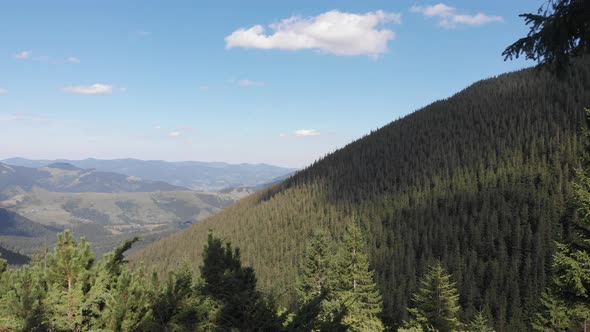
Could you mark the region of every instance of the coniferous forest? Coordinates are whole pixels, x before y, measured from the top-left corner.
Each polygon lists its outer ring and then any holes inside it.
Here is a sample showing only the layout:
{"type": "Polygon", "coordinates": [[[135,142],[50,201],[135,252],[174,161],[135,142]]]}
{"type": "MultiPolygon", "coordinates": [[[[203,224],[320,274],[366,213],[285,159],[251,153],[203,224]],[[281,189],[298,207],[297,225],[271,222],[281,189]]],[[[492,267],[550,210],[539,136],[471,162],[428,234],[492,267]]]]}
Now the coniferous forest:
{"type": "Polygon", "coordinates": [[[335,241],[340,241],[349,222],[358,222],[366,239],[370,265],[383,300],[382,320],[387,326],[398,327],[411,318],[412,296],[421,286],[420,280],[438,260],[448,270],[458,291],[458,316],[463,321],[472,321],[480,314],[492,321],[497,331],[529,331],[543,292],[552,279],[551,268],[557,240],[566,240],[574,236],[578,216],[572,184],[579,166],[583,142],[580,135],[586,125],[584,110],[590,97],[590,61],[586,58],[575,60],[574,68],[566,79],[557,79],[554,75],[540,69],[529,69],[478,82],[449,99],[436,102],[373,133],[324,158],[286,181],[239,202],[200,224],[157,243],[132,258],[160,272],[172,271],[186,261],[200,263],[200,250],[209,228],[240,247],[243,260],[257,271],[260,288],[288,308],[296,308],[296,283],[307,240],[317,227],[328,230],[335,241]]]}
{"type": "Polygon", "coordinates": [[[29,264],[15,269],[0,259],[0,330],[17,331],[441,331],[587,331],[590,327],[590,109],[590,29],[584,11],[590,10],[590,1],[565,0],[553,3],[553,15],[523,15],[532,28],[530,34],[507,48],[504,54],[507,58],[523,55],[541,62],[539,66],[483,80],[444,100],[438,101],[400,119],[324,157],[288,179],[252,195],[184,231],[164,239],[133,255],[125,255],[139,239],[130,239],[99,259],[84,239],[77,239],[68,231],[59,235],[56,248],[38,253],[29,264]]]}

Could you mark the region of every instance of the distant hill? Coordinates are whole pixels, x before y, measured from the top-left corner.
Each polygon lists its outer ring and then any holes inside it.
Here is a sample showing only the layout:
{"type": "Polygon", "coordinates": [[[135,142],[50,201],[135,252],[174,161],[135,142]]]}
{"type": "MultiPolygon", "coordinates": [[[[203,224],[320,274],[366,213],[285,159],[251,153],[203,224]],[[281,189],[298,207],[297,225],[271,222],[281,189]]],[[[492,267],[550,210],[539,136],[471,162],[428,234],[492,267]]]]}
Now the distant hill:
{"type": "Polygon", "coordinates": [[[104,172],[111,172],[157,181],[162,181],[174,185],[202,191],[215,191],[227,188],[240,187],[256,187],[271,182],[277,178],[292,174],[296,169],[285,168],[264,164],[231,164],[219,162],[200,162],[196,161],[170,162],[151,160],[124,159],[106,160],[93,159],[75,160],[31,160],[20,158],[3,159],[4,164],[34,168],[40,168],[54,163],[66,164],[85,169],[94,169],[104,172]]]}
{"type": "Polygon", "coordinates": [[[385,322],[394,328],[407,318],[412,294],[417,288],[418,281],[430,264],[440,259],[452,274],[459,290],[462,321],[470,321],[476,312],[483,309],[493,316],[498,331],[530,331],[529,321],[548,279],[555,240],[568,236],[569,226],[563,223],[575,212],[567,203],[571,200],[572,188],[571,184],[581,148],[579,133],[585,121],[584,107],[590,107],[590,58],[577,60],[574,69],[562,79],[532,68],[481,81],[447,99],[435,102],[364,137],[329,155],[285,181],[247,197],[207,220],[154,244],[134,257],[134,262],[142,261],[162,272],[172,270],[185,261],[193,262],[195,271],[201,262],[201,253],[209,228],[241,249],[241,258],[255,268],[260,286],[276,294],[284,305],[293,304],[296,280],[305,243],[314,228],[326,228],[336,237],[342,236],[345,224],[354,221],[361,223],[370,253],[370,261],[383,296],[385,322]]]}
{"type": "Polygon", "coordinates": [[[59,162],[36,168],[10,165],[0,163],[0,199],[6,199],[25,192],[30,192],[35,186],[54,192],[96,192],[101,193],[166,191],[187,190],[185,188],[158,181],[147,180],[136,177],[110,172],[98,171],[94,169],[83,169],[67,163],[59,162]]]}
{"type": "Polygon", "coordinates": [[[56,239],[55,233],[69,228],[78,237],[83,236],[93,243],[93,248],[100,253],[110,251],[120,240],[134,236],[140,236],[147,240],[170,234],[196,223],[221,210],[235,201],[237,194],[211,194],[186,191],[98,193],[90,192],[78,193],[52,192],[35,187],[33,190],[0,202],[0,243],[4,243],[26,254],[32,254],[36,249],[45,244],[51,245],[56,239]]]}

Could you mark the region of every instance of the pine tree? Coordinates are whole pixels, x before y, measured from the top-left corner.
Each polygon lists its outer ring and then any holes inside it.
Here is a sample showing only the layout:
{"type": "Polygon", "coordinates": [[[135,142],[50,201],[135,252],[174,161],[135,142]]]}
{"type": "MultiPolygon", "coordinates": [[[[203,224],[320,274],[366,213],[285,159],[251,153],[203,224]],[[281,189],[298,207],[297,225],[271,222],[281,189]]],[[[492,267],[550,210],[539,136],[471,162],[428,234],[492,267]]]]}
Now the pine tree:
{"type": "Polygon", "coordinates": [[[240,258],[240,250],[232,248],[230,243],[222,244],[221,240],[210,233],[203,254],[203,263],[200,270],[204,283],[202,289],[203,295],[211,298],[219,304],[219,313],[215,320],[218,327],[222,330],[237,329],[241,331],[278,331],[282,326],[271,304],[263,298],[256,288],[256,277],[253,269],[249,267],[243,267],[240,258]]]}
{"type": "Polygon", "coordinates": [[[356,223],[352,223],[347,226],[347,230],[344,237],[344,242],[340,247],[334,266],[334,280],[331,288],[343,311],[342,323],[348,331],[383,331],[384,327],[379,317],[383,307],[381,295],[374,281],[373,271],[369,269],[369,262],[367,257],[365,240],[359,227],[356,223]]]}
{"type": "Polygon", "coordinates": [[[42,301],[44,294],[43,280],[42,271],[36,266],[25,266],[19,269],[15,269],[5,273],[7,287],[0,289],[4,294],[0,297],[0,326],[20,331],[45,331],[46,327],[43,321],[43,315],[44,313],[42,301]]]}
{"type": "Polygon", "coordinates": [[[429,270],[421,281],[421,286],[418,291],[413,297],[415,307],[408,309],[414,320],[407,325],[412,326],[418,325],[427,330],[431,328],[441,332],[447,332],[456,331],[460,328],[461,324],[458,318],[460,307],[458,303],[459,295],[454,282],[451,281],[451,276],[448,274],[439,260],[435,265],[431,266],[429,270]]]}
{"type": "MultiPolygon", "coordinates": [[[[152,321],[144,320],[138,330],[163,331],[209,331],[215,326],[211,323],[213,315],[217,313],[212,301],[208,298],[200,295],[195,287],[192,274],[189,268],[185,265],[175,272],[170,274],[165,284],[156,294],[151,307],[152,321]]],[[[218,328],[224,331],[224,327],[220,325],[218,328]]]]}
{"type": "Polygon", "coordinates": [[[48,320],[53,329],[62,330],[75,330],[80,329],[85,322],[86,318],[81,309],[84,306],[85,296],[90,287],[89,281],[94,260],[94,255],[90,248],[88,242],[83,239],[78,242],[68,230],[63,233],[58,235],[58,241],[54,253],[49,256],[48,267],[46,273],[48,288],[48,292],[46,300],[46,307],[49,315],[48,320]]]}

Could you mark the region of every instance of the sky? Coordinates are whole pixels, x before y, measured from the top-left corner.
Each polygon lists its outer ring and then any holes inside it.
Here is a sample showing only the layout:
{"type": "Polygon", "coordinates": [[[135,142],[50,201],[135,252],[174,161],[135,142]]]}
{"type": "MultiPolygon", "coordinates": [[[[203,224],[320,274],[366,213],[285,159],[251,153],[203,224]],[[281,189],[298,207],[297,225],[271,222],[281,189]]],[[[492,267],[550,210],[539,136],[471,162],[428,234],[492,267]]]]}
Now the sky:
{"type": "Polygon", "coordinates": [[[246,1],[114,0],[88,1],[7,0],[0,2],[0,158],[23,157],[34,159],[132,158],[176,161],[180,160],[221,161],[233,163],[263,163],[291,167],[303,167],[359,138],[436,100],[446,98],[479,80],[533,65],[526,60],[505,61],[501,55],[504,48],[528,32],[519,13],[535,11],[544,2],[536,0],[496,0],[395,1],[357,0],[246,1]]]}

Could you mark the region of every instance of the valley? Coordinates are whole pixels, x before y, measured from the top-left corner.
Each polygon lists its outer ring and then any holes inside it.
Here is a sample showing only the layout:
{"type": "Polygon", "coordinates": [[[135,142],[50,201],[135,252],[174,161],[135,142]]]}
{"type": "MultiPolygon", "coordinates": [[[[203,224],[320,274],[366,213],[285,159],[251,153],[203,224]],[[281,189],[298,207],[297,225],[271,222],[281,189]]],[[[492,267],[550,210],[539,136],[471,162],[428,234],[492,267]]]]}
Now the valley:
{"type": "MultiPolygon", "coordinates": [[[[30,257],[44,246],[52,247],[56,240],[56,233],[68,229],[77,237],[84,237],[90,241],[94,250],[99,254],[105,253],[122,240],[138,235],[142,240],[134,249],[145,246],[154,240],[186,228],[220,211],[234,202],[265,186],[259,181],[271,181],[277,173],[262,174],[253,182],[236,174],[232,175],[239,183],[252,184],[253,187],[224,188],[218,192],[200,192],[162,182],[101,170],[79,168],[69,163],[52,161],[42,162],[25,162],[21,159],[12,159],[23,164],[35,164],[36,168],[14,165],[0,164],[0,208],[17,215],[0,219],[5,231],[0,231],[0,245],[30,257]],[[8,232],[6,227],[9,220],[18,225],[12,227],[44,229],[43,231],[30,233],[8,232]]],[[[135,160],[134,165],[141,164],[142,161],[135,160]]],[[[157,172],[157,165],[151,170],[157,172]]]]}

